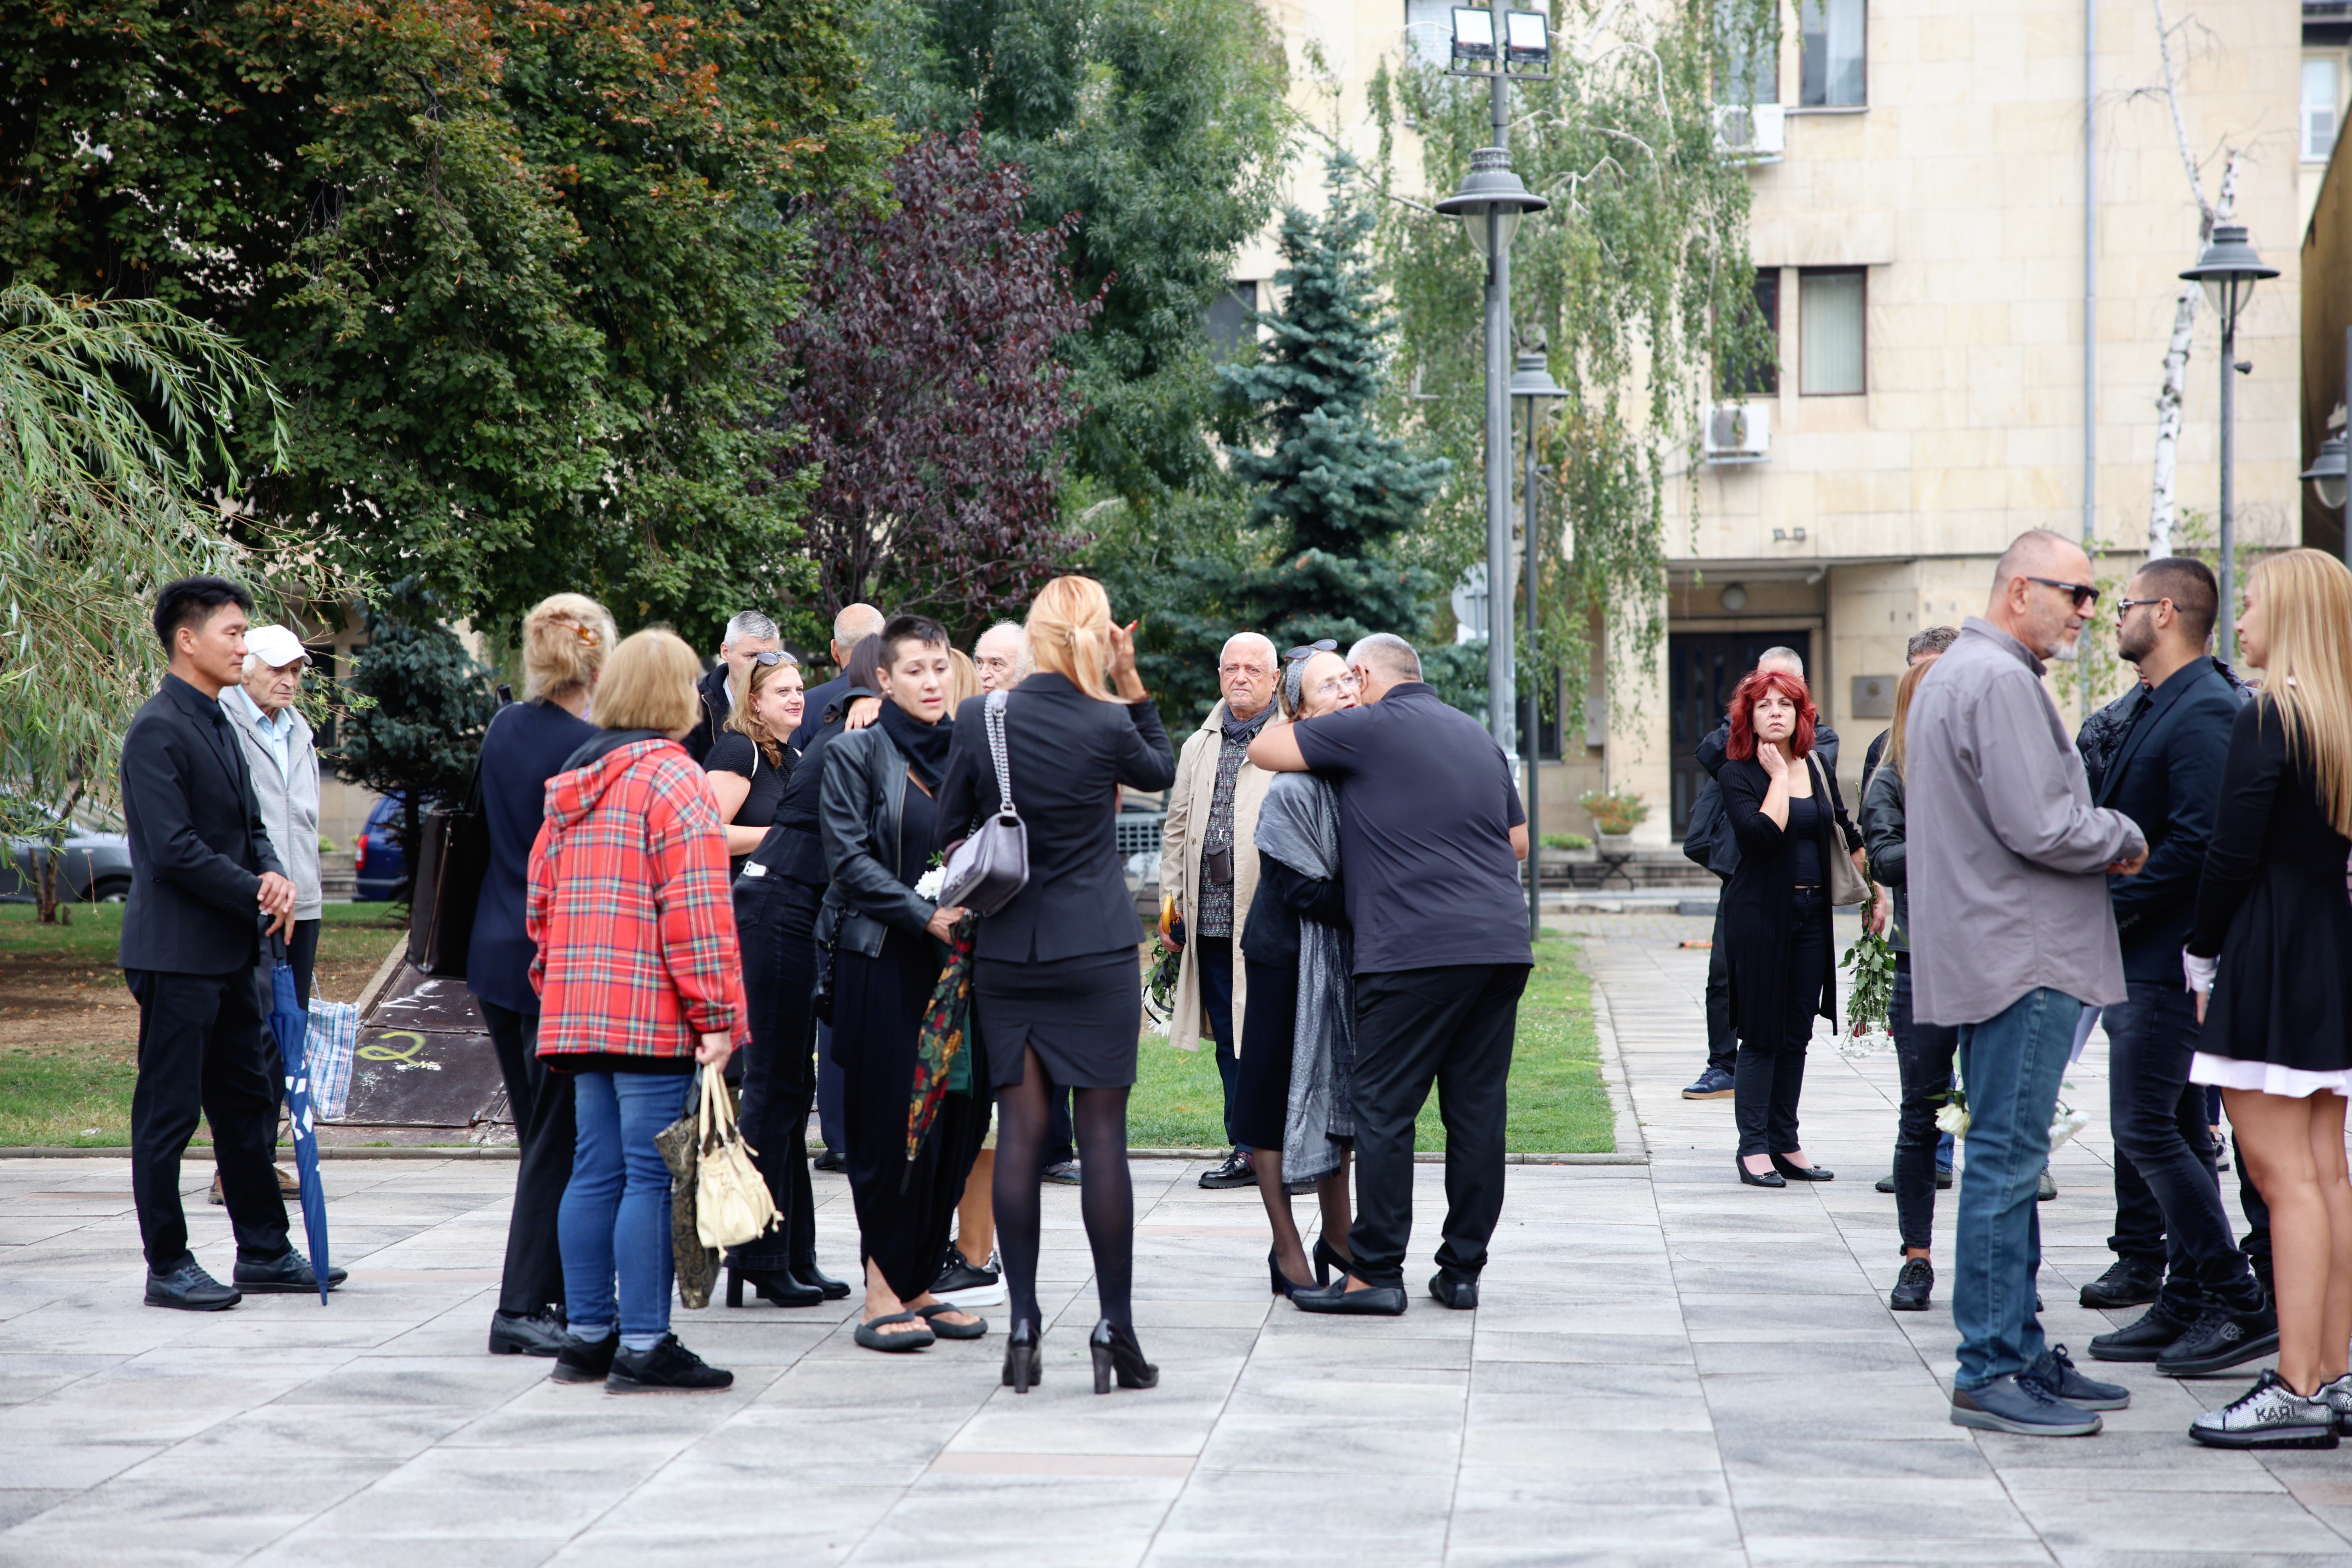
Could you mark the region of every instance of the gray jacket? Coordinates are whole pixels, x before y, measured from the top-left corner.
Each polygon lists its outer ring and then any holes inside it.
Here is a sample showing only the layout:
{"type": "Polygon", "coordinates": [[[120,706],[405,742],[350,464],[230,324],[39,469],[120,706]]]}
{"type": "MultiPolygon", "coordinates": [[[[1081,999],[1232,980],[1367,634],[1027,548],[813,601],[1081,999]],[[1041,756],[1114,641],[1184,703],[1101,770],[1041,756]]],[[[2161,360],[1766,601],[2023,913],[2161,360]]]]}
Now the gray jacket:
{"type": "Polygon", "coordinates": [[[879,954],[888,928],[920,935],[937,908],[899,880],[897,872],[908,763],[878,723],[866,729],[837,733],[824,745],[819,802],[820,835],[830,881],[818,921],[817,936],[869,957],[879,954]]]}
{"type": "Polygon", "coordinates": [[[1979,616],[1966,618],[1958,639],[1922,679],[1909,710],[1906,733],[1907,881],[1912,923],[1915,1012],[1921,1022],[1956,1026],[1987,1021],[2037,987],[2049,987],[2086,1005],[2110,1005],[2126,1000],[2125,979],[2105,868],[2144,850],[2144,837],[2128,816],[2093,805],[2081,760],[2041,679],[2045,668],[2022,644],[1979,616]]]}
{"type": "Polygon", "coordinates": [[[294,727],[288,744],[292,777],[281,772],[274,748],[260,735],[241,689],[226,689],[221,693],[220,707],[235,730],[243,747],[270,844],[296,892],[295,919],[303,921],[321,919],[323,903],[319,833],[320,777],[313,730],[297,709],[293,713],[294,727]]]}

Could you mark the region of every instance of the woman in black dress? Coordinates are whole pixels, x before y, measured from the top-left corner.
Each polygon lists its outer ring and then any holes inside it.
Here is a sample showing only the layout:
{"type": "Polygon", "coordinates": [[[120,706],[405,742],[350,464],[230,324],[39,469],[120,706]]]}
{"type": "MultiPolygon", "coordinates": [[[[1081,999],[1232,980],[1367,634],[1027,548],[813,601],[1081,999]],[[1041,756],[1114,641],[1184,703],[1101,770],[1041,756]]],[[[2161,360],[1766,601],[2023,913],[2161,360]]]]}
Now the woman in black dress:
{"type": "Polygon", "coordinates": [[[2345,1152],[2346,1097],[2352,1092],[2352,900],[2347,898],[2347,862],[2352,860],[2352,569],[2316,550],[2298,549],[2268,558],[2250,571],[2237,627],[2241,659],[2265,671],[2262,693],[2237,714],[2184,962],[2202,1021],[2190,1081],[2221,1086],[2242,1156],[2270,1210],[2279,1344],[2277,1364],[2236,1402],[2194,1418],[2190,1436],[2218,1447],[2336,1447],[2339,1432],[2352,1431],[2352,1377],[2347,1377],[2347,1341],[2352,1341],[2352,1194],[2345,1152]]]}
{"type": "Polygon", "coordinates": [[[1725,811],[1738,841],[1742,861],[1723,893],[1723,930],[1739,1047],[1735,1067],[1735,1112],[1738,1131],[1738,1174],[1745,1184],[1784,1188],[1789,1181],[1828,1181],[1833,1173],[1812,1163],[1799,1142],[1797,1110],[1814,1016],[1836,1017],[1829,897],[1831,857],[1859,851],[1863,837],[1849,819],[1833,779],[1811,754],[1817,711],[1801,678],[1775,668],[1750,672],[1731,697],[1728,757],[1717,775],[1725,811]]]}
{"type": "Polygon", "coordinates": [[[730,681],[731,706],[724,731],[703,760],[726,831],[731,870],[739,875],[745,859],[765,837],[798,755],[786,742],[801,723],[803,706],[803,677],[792,654],[781,652],[758,653],[730,681]]]}
{"type": "MultiPolygon", "coordinates": [[[[1133,1200],[1126,1152],[1126,1100],[1135,1079],[1140,1017],[1139,925],[1115,841],[1118,786],[1161,791],[1174,781],[1174,752],[1136,669],[1130,628],[1114,626],[1101,584],[1084,577],[1058,577],[1039,592],[1024,631],[1034,671],[1004,697],[1003,724],[1013,800],[1027,827],[1028,882],[1005,906],[979,923],[973,1009],[1000,1100],[994,1207],[1013,1321],[1003,1381],[1021,1393],[1037,1379],[1041,1327],[1035,1290],[1040,1232],[1039,1159],[1047,1122],[1046,1082],[1075,1089],[1075,1123],[1083,1174],[1081,1205],[1094,1261],[1101,1315],[1088,1341],[1097,1389],[1153,1386],[1158,1371],[1143,1359],[1131,1322],[1133,1200]]],[[[955,731],[939,814],[954,837],[1001,805],[982,710],[997,694],[966,702],[955,731]]]]}
{"type": "Polygon", "coordinates": [[[975,1339],[986,1333],[984,1320],[931,1296],[956,1205],[988,1125],[984,1048],[960,1052],[933,1123],[910,1163],[906,1142],[919,1035],[961,909],[936,904],[914,891],[947,837],[938,795],[954,727],[946,713],[952,672],[947,633],[933,621],[901,615],[883,629],[882,705],[876,725],[835,736],[824,749],[820,817],[830,886],[821,928],[834,938],[834,1054],[843,1071],[849,1181],[859,1225],[866,1294],[856,1342],[887,1352],[919,1350],[938,1338],[975,1339]]]}

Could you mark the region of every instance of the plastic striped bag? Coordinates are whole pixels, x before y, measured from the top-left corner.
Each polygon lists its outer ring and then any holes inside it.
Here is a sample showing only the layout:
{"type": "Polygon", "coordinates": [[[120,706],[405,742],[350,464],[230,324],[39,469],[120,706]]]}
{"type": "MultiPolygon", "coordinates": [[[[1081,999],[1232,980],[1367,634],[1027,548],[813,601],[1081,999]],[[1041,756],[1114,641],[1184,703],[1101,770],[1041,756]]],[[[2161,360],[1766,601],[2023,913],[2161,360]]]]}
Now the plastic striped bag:
{"type": "Polygon", "coordinates": [[[310,1005],[305,1058],[310,1079],[313,1113],[318,1121],[338,1121],[345,1114],[350,1091],[359,1021],[358,1009],[352,1004],[330,1002],[314,997],[310,1005]]]}

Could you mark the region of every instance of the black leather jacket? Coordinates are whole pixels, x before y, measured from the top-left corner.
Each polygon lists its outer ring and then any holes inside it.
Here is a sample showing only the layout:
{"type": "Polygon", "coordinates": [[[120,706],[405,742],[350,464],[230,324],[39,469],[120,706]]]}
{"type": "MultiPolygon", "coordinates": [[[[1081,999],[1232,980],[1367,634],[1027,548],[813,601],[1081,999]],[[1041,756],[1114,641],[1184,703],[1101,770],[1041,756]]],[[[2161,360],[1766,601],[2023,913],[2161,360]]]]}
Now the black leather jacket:
{"type": "Polygon", "coordinates": [[[897,875],[908,763],[880,725],[835,734],[824,746],[819,807],[821,838],[830,882],[817,927],[817,937],[871,957],[879,954],[887,928],[921,934],[937,905],[916,895],[897,875]]]}
{"type": "Polygon", "coordinates": [[[1907,858],[1904,780],[1891,765],[1882,765],[1872,772],[1864,794],[1859,819],[1874,879],[1892,890],[1894,930],[1887,934],[1890,944],[1899,952],[1908,952],[1907,858]]]}

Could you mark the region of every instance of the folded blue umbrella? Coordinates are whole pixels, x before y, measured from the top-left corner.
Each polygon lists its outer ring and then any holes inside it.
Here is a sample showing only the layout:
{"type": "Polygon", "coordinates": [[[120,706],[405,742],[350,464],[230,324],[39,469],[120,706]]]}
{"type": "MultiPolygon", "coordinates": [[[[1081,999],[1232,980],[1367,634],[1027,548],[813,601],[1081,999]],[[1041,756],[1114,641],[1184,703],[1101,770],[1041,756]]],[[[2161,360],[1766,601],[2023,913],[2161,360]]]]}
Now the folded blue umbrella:
{"type": "Polygon", "coordinates": [[[299,1003],[294,973],[288,961],[283,937],[273,939],[272,997],[268,1021],[280,1052],[309,1255],[316,1276],[322,1306],[328,1302],[330,1267],[326,1215],[305,1050],[310,1015],[299,1003]]]}

